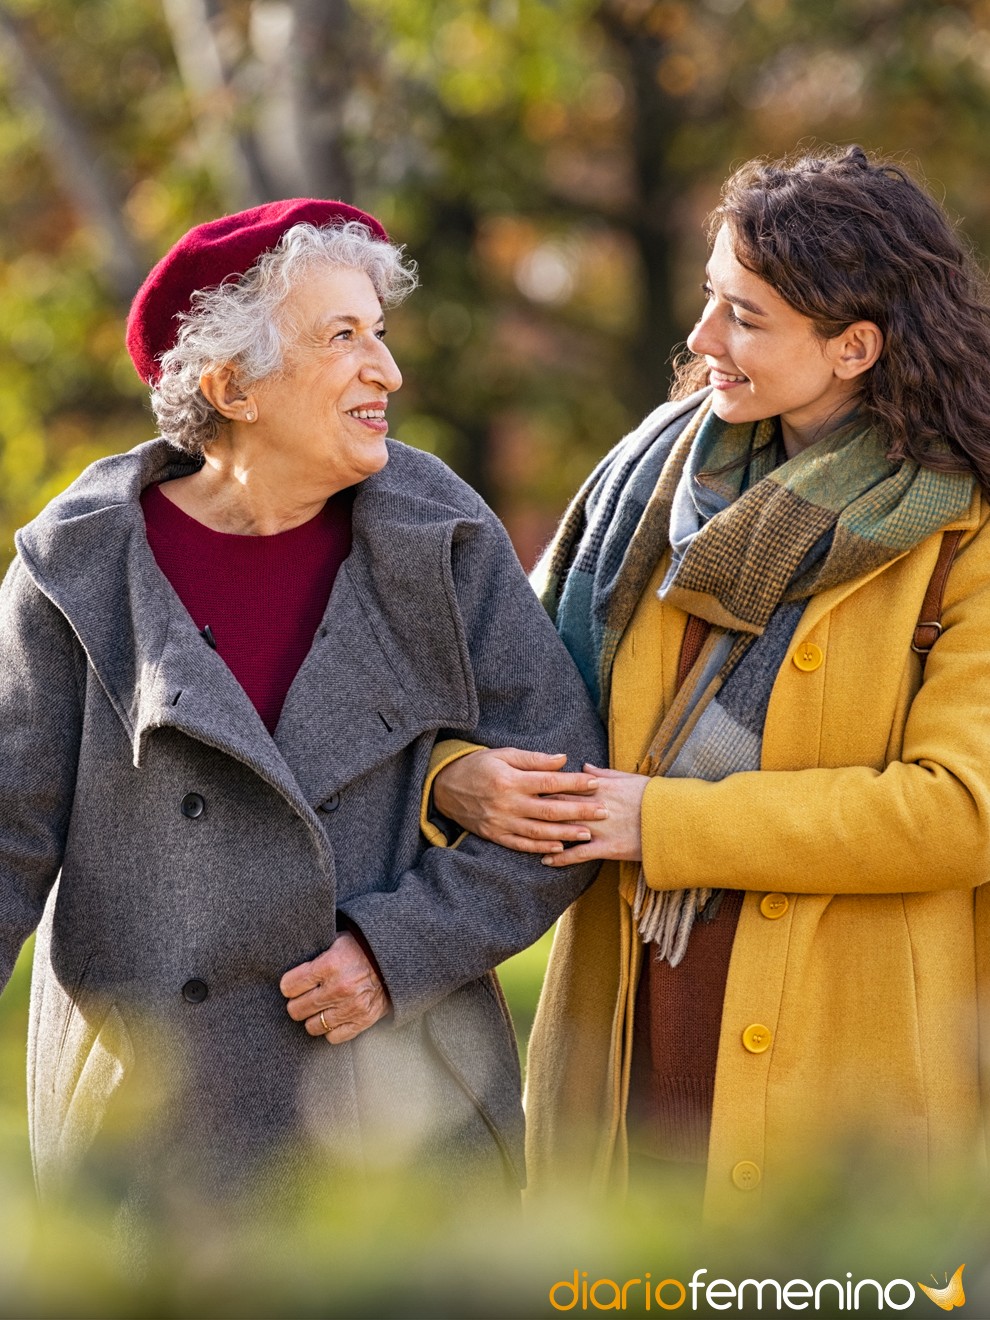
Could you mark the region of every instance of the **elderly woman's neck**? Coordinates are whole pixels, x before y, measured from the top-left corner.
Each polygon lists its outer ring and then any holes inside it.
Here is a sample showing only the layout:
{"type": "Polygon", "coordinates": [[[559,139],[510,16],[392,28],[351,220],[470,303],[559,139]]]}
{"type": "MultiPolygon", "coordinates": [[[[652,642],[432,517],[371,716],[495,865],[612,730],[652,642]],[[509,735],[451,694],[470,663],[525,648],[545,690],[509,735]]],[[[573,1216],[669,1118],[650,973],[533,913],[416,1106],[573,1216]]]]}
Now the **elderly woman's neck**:
{"type": "Polygon", "coordinates": [[[207,454],[203,467],[193,474],[164,483],[162,490],[166,497],[186,514],[215,531],[244,535],[270,535],[289,530],[312,519],[336,491],[305,473],[291,471],[272,462],[253,462],[246,456],[221,451],[207,454]]]}

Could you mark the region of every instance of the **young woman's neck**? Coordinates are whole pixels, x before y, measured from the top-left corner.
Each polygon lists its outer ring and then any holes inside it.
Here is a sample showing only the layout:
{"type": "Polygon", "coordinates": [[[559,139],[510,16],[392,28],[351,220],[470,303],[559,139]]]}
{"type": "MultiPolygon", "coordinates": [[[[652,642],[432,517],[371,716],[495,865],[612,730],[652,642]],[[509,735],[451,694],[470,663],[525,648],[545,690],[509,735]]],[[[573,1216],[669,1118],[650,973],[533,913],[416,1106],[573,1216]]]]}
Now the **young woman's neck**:
{"type": "Polygon", "coordinates": [[[826,418],[818,418],[804,425],[796,424],[784,416],[780,416],[781,436],[786,458],[790,459],[846,425],[856,416],[858,405],[856,397],[852,396],[837,407],[826,418]]]}

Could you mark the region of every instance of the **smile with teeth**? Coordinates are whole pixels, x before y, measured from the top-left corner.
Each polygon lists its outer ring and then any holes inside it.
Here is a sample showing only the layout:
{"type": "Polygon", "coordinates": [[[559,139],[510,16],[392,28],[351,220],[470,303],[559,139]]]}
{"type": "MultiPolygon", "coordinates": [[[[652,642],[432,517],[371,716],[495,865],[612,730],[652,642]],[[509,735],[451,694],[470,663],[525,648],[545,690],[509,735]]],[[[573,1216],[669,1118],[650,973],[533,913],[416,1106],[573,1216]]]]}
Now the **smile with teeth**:
{"type": "Polygon", "coordinates": [[[359,409],[349,410],[348,415],[363,420],[372,420],[383,421],[385,418],[385,408],[376,409],[360,408],[359,409]]]}
{"type": "Polygon", "coordinates": [[[724,393],[740,386],[748,382],[749,378],[744,375],[731,373],[710,366],[709,371],[709,382],[715,390],[724,393]]]}

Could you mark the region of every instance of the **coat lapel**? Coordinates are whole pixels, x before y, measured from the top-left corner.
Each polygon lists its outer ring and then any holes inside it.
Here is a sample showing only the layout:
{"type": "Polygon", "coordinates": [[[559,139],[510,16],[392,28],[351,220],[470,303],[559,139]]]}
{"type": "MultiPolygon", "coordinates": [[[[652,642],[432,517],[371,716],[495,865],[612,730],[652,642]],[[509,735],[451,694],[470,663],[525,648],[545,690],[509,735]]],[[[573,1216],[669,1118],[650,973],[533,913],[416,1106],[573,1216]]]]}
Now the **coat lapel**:
{"type": "Polygon", "coordinates": [[[452,539],[461,515],[450,509],[447,519],[434,503],[403,492],[387,468],[361,485],[354,501],[352,551],[340,570],[315,641],[289,692],[274,739],[310,802],[317,803],[395,754],[426,730],[448,727],[470,728],[477,721],[477,699],[451,571],[452,539]]]}
{"type": "Polygon", "coordinates": [[[142,766],[149,734],[156,728],[172,727],[249,765],[299,810],[307,810],[297,784],[244,691],[221,658],[201,638],[189,614],[158,567],[148,544],[139,497],[144,486],[192,471],[196,464],[159,440],[97,463],[16,537],[22,561],[39,588],[69,619],[105,692],[132,742],[134,765],[142,766]]]}
{"type": "Polygon", "coordinates": [[[22,560],[37,584],[69,619],[132,743],[135,766],[141,766],[149,735],[157,728],[172,727],[247,764],[305,815],[330,794],[393,755],[428,728],[471,727],[477,720],[477,700],[451,572],[452,537],[463,514],[402,490],[401,476],[387,468],[361,485],[354,502],[352,552],[341,569],[313,644],[291,687],[273,741],[245,692],[218,654],[208,646],[153,559],[138,498],[144,486],[192,471],[194,463],[160,440],[97,463],[17,537],[22,560]]]}
{"type": "Polygon", "coordinates": [[[215,650],[206,644],[169,584],[162,578],[161,607],[169,620],[164,642],[155,664],[147,666],[147,678],[137,691],[133,734],[134,764],[142,766],[149,736],[159,728],[173,728],[244,763],[269,783],[297,810],[304,807],[299,788],[247,694],[215,650]]]}

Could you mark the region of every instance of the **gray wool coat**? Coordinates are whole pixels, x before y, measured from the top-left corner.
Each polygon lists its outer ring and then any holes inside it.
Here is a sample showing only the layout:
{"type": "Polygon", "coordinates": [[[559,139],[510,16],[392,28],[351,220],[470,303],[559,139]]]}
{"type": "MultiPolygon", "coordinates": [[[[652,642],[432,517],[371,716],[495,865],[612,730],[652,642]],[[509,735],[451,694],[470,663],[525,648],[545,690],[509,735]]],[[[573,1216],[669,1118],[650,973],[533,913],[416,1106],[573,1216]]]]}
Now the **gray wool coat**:
{"type": "Polygon", "coordinates": [[[419,831],[421,785],[437,733],[568,753],[573,764],[605,756],[603,733],[581,680],[535,598],[499,522],[473,491],[433,457],[390,441],[388,466],[359,486],[353,509],[353,546],[272,737],[219,655],[205,643],[151,555],[138,500],[145,485],[189,472],[193,462],[160,439],[95,464],[16,536],[18,552],[0,594],[0,988],[28,934],[38,927],[29,1036],[29,1111],[36,1172],[43,1194],[100,1151],[140,1197],[171,1179],[219,1192],[266,1164],[313,1152],[349,1166],[438,1161],[522,1182],[522,1117],[516,1047],[492,967],[539,936],[592,878],[588,867],[559,870],[472,837],[458,849],[429,847],[419,831]],[[359,926],[377,958],[395,1011],[352,1043],[331,1046],[289,1019],[278,985],[282,973],[332,944],[338,912],[359,926]]]}

